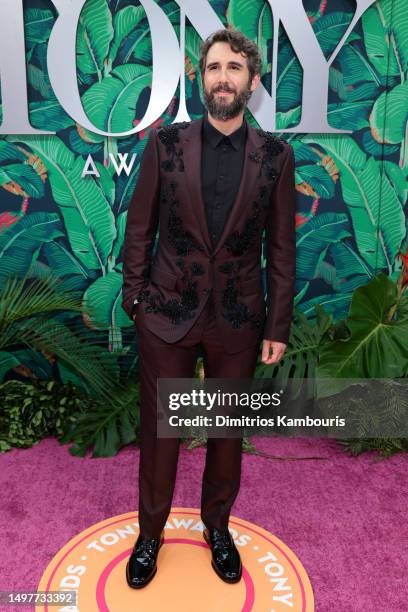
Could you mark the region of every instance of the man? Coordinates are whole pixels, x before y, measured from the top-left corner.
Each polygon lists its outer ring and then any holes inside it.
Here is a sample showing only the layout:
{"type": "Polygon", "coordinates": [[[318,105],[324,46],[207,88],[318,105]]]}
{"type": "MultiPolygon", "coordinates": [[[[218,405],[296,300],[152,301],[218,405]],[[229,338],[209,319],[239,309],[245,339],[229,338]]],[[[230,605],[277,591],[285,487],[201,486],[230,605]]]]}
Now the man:
{"type": "MultiPolygon", "coordinates": [[[[126,567],[127,583],[134,588],[144,587],[156,574],[158,551],[163,542],[163,529],[170,511],[175,481],[180,439],[157,439],[156,378],[194,378],[198,347],[203,351],[205,377],[213,378],[253,378],[261,340],[263,364],[277,363],[282,357],[288,340],[292,312],[295,275],[295,189],[293,148],[282,139],[252,127],[244,121],[244,111],[251,94],[259,84],[261,60],[257,46],[239,32],[221,29],[203,43],[200,64],[207,114],[203,119],[150,131],[141,166],[138,182],[129,207],[125,237],[124,259],[123,308],[134,320],[137,328],[140,369],[140,419],[139,517],[140,533],[126,567]],[[266,231],[267,305],[264,299],[261,271],[261,247],[264,227],[266,231]],[[154,257],[152,253],[157,227],[159,239],[154,257]]],[[[224,581],[232,583],[240,581],[242,569],[240,557],[228,529],[230,511],[239,490],[243,438],[214,439],[209,438],[202,487],[201,510],[205,539],[211,548],[213,568],[224,581]]]]}

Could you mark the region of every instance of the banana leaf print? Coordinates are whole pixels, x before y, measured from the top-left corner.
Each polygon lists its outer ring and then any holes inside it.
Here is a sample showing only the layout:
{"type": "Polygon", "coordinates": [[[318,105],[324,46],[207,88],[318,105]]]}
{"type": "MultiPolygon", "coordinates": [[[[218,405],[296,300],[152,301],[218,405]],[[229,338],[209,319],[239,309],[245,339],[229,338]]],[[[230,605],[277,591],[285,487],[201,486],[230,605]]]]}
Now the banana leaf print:
{"type": "MultiPolygon", "coordinates": [[[[301,134],[284,132],[301,122],[303,70],[282,25],[275,24],[267,0],[210,0],[210,5],[226,27],[237,27],[260,46],[262,58],[262,83],[271,92],[273,71],[276,67],[276,130],[293,146],[296,158],[297,228],[297,262],[296,305],[307,318],[315,319],[317,304],[336,319],[347,318],[354,290],[369,284],[380,271],[395,279],[400,269],[399,252],[407,250],[408,138],[408,14],[405,0],[378,0],[364,13],[330,67],[327,117],[330,125],[352,134],[301,134]]],[[[8,136],[0,138],[0,275],[58,276],[66,286],[80,292],[92,312],[83,323],[84,331],[100,335],[111,350],[130,348],[132,324],[120,306],[124,230],[129,202],[135,187],[148,131],[122,138],[105,137],[83,128],[67,115],[53,93],[47,70],[47,44],[58,12],[43,0],[27,0],[24,4],[29,115],[32,126],[57,132],[55,136],[8,136]],[[131,171],[117,176],[110,157],[120,155],[135,156],[131,171]],[[93,157],[99,176],[81,176],[89,155],[93,157]]],[[[78,86],[84,110],[95,126],[106,131],[126,132],[142,121],[148,103],[153,76],[151,35],[144,7],[131,0],[86,0],[77,29],[76,50],[78,86]]],[[[326,59],[330,57],[353,18],[356,3],[351,0],[304,0],[303,4],[311,26],[326,59]]],[[[201,116],[204,110],[202,85],[199,70],[201,37],[187,20],[185,47],[185,81],[187,109],[192,119],[201,116]]],[[[52,376],[46,360],[28,350],[0,356],[0,367],[25,368],[44,377],[52,376]]],[[[155,0],[180,37],[180,7],[172,0],[155,0]]],[[[172,123],[179,110],[179,89],[155,126],[172,123]]],[[[60,379],[75,381],[75,372],[56,360],[60,379]]],[[[259,127],[249,111],[245,115],[251,125],[259,127]]],[[[57,318],[63,324],[73,324],[60,313],[57,318]]]]}

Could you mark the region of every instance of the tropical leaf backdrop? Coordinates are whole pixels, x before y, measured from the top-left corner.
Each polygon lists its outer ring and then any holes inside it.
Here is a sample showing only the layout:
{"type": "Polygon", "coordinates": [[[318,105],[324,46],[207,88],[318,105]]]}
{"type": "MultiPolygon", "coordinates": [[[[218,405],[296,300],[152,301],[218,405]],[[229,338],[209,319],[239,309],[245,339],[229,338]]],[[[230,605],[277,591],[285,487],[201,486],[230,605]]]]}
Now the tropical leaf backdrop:
{"type": "MultiPolygon", "coordinates": [[[[408,88],[408,13],[405,0],[377,0],[359,21],[330,69],[328,119],[332,126],[354,132],[346,135],[283,134],[295,149],[296,163],[298,267],[295,304],[309,318],[316,316],[315,304],[320,304],[337,319],[347,316],[353,290],[368,283],[380,270],[396,280],[401,264],[397,254],[407,248],[408,88]]],[[[84,303],[93,306],[94,318],[84,320],[85,326],[101,333],[109,346],[122,348],[134,342],[133,326],[121,307],[122,251],[127,209],[138,175],[140,160],[146,140],[146,131],[127,138],[105,138],[81,128],[63,111],[54,95],[47,75],[46,48],[57,14],[52,4],[45,0],[25,0],[24,5],[28,90],[31,125],[58,132],[55,136],[5,136],[0,141],[0,284],[9,275],[37,277],[52,274],[62,277],[66,286],[83,292],[84,303]],[[109,162],[109,153],[136,155],[131,174],[118,176],[109,162]],[[101,178],[80,179],[88,154],[94,159],[101,178]]],[[[141,121],[147,107],[152,77],[152,47],[145,11],[136,0],[87,0],[82,12],[77,34],[78,83],[85,111],[96,126],[106,131],[125,132],[141,121]]],[[[269,5],[263,0],[208,0],[224,24],[238,28],[258,43],[263,55],[263,83],[269,91],[271,87],[273,21],[269,5]]],[[[279,33],[277,104],[277,131],[294,126],[299,122],[301,113],[302,69],[282,26],[279,33]]],[[[355,8],[354,0],[304,0],[304,7],[326,58],[331,54],[352,19],[355,8]]],[[[202,115],[202,92],[198,69],[200,38],[187,22],[185,62],[187,105],[192,120],[202,115]]],[[[179,33],[179,7],[174,1],[156,0],[179,33]]],[[[156,124],[170,124],[178,111],[178,91],[166,112],[156,124]]],[[[257,125],[249,111],[246,119],[257,125]]],[[[38,366],[39,377],[44,377],[44,370],[38,366]]],[[[29,366],[36,371],[32,358],[29,366]]]]}

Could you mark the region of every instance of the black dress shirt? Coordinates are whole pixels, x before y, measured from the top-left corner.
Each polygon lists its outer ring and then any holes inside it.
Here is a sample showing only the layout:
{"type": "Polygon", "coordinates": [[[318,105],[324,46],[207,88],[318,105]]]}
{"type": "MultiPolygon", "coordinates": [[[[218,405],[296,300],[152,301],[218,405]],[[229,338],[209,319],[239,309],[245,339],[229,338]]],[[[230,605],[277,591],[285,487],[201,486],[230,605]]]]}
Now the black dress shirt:
{"type": "Polygon", "coordinates": [[[247,126],[246,121],[234,132],[227,137],[210,124],[205,114],[203,123],[201,178],[202,182],[202,194],[204,202],[207,220],[207,224],[213,248],[218,242],[238,192],[241,180],[244,158],[245,145],[247,134],[247,126]]]}

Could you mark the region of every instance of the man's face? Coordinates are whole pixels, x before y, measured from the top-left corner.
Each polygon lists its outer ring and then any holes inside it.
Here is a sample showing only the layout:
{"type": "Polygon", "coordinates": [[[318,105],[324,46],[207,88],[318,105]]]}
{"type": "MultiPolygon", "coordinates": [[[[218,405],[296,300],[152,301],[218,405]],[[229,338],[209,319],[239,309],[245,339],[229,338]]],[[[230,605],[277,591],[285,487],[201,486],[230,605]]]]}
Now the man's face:
{"type": "Polygon", "coordinates": [[[234,52],[227,42],[216,42],[209,49],[206,60],[206,65],[203,75],[203,86],[206,106],[210,114],[216,119],[226,121],[239,115],[245,108],[260,79],[260,75],[255,75],[251,82],[246,58],[243,54],[234,52]]]}

